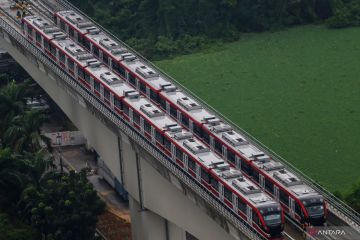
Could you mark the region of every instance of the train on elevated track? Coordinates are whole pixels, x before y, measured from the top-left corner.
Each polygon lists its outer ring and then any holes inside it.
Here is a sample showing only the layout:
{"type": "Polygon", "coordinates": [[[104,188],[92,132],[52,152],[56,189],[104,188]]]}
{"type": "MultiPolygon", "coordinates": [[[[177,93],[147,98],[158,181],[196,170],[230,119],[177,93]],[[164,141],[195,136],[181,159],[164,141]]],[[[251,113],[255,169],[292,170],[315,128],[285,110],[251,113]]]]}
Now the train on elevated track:
{"type": "Polygon", "coordinates": [[[188,94],[179,88],[166,76],[152,67],[150,63],[133,52],[124,45],[101,30],[91,21],[85,17],[73,11],[58,11],[54,15],[54,22],[75,41],[95,55],[97,59],[105,64],[121,78],[129,83],[161,109],[166,112],[196,136],[204,141],[208,147],[230,162],[232,166],[242,170],[243,174],[254,180],[261,188],[280,202],[288,216],[304,227],[311,225],[322,225],[326,222],[327,208],[323,196],[306,184],[290,170],[285,167],[282,163],[266,153],[250,139],[218,117],[188,94]]]}
{"type": "MultiPolygon", "coordinates": [[[[105,105],[135,129],[173,162],[179,168],[183,171],[225,207],[233,212],[236,217],[246,222],[260,234],[269,239],[278,238],[282,233],[284,226],[284,212],[280,204],[253,182],[239,170],[235,168],[208,147],[194,134],[179,124],[170,116],[161,110],[159,106],[138,92],[133,86],[118,75],[114,74],[111,70],[91,53],[71,39],[54,24],[39,16],[27,16],[22,19],[22,30],[25,37],[66,72],[85,89],[93,94],[105,105]]],[[[169,87],[163,90],[170,92],[174,90],[169,87]]],[[[128,52],[128,61],[134,61],[128,52]]],[[[140,65],[139,70],[144,70],[140,65]]],[[[114,52],[118,50],[114,48],[114,52]]]]}

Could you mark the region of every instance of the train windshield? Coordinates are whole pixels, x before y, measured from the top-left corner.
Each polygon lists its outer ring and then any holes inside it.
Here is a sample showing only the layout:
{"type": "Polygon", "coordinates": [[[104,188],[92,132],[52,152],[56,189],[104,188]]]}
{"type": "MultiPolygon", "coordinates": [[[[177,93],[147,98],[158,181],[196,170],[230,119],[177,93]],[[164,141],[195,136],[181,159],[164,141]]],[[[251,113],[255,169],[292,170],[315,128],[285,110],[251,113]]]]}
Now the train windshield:
{"type": "Polygon", "coordinates": [[[315,205],[310,205],[306,207],[307,210],[310,216],[314,216],[323,215],[324,213],[324,208],[323,204],[319,205],[321,204],[313,204],[315,205]]]}
{"type": "Polygon", "coordinates": [[[324,215],[324,210],[323,199],[321,198],[314,198],[312,199],[308,199],[304,201],[303,202],[303,203],[305,207],[308,212],[309,216],[317,216],[324,215]]]}
{"type": "Polygon", "coordinates": [[[269,207],[261,208],[260,211],[264,219],[266,225],[268,226],[277,225],[281,224],[282,220],[281,214],[281,210],[280,206],[277,206],[276,205],[269,207]]]}

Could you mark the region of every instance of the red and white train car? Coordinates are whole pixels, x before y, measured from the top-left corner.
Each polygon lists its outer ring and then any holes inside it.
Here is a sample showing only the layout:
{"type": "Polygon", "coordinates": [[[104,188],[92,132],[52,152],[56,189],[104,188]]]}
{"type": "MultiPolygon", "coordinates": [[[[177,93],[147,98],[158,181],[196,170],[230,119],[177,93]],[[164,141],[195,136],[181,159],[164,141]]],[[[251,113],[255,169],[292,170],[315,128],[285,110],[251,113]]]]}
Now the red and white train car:
{"type": "Polygon", "coordinates": [[[64,30],[72,36],[74,40],[82,44],[121,77],[130,83],[150,99],[192,132],[207,143],[211,148],[256,181],[261,187],[280,202],[289,216],[301,224],[322,225],[326,220],[327,211],[325,202],[322,196],[304,183],[290,171],[262,151],[253,143],[202,106],[184,92],[178,89],[166,77],[152,69],[148,63],[140,59],[133,53],[94,26],[89,20],[75,12],[70,10],[55,13],[54,20],[64,30]],[[277,165],[276,169],[270,170],[263,165],[277,165]],[[245,149],[253,149],[248,155],[245,149]]]}
{"type": "Polygon", "coordinates": [[[280,204],[275,201],[240,172],[229,165],[191,133],[179,125],[170,117],[165,114],[159,107],[155,105],[109,69],[103,65],[83,48],[62,34],[60,38],[51,38],[44,35],[50,29],[54,32],[60,32],[43,19],[35,16],[29,16],[22,19],[25,37],[40,35],[39,39],[29,38],[40,49],[51,57],[54,61],[77,81],[94,94],[106,105],[124,119],[161,151],[165,154],[191,177],[216,197],[239,217],[250,224],[262,235],[268,238],[280,236],[284,226],[284,215],[280,204]]]}

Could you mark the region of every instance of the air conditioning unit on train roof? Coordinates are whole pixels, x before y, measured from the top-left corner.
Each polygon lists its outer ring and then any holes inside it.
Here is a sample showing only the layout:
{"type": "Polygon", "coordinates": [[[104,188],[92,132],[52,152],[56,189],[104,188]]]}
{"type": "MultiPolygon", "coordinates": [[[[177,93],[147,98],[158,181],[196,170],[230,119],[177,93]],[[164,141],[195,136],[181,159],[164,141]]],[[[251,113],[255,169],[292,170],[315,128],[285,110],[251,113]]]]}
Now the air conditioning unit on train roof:
{"type": "Polygon", "coordinates": [[[134,90],[124,90],[124,95],[129,98],[132,99],[137,98],[141,95],[138,94],[140,93],[134,90]]]}
{"type": "Polygon", "coordinates": [[[151,118],[156,117],[163,116],[166,114],[159,109],[153,105],[151,104],[145,104],[140,106],[140,110],[147,115],[147,116],[151,118]]]}
{"type": "Polygon", "coordinates": [[[88,21],[86,22],[79,22],[77,23],[77,27],[81,29],[85,28],[89,28],[89,27],[93,26],[93,23],[92,23],[88,21]]]}
{"type": "Polygon", "coordinates": [[[183,145],[194,154],[198,154],[211,151],[208,148],[198,141],[194,139],[188,139],[183,142],[183,145]]]}
{"type": "Polygon", "coordinates": [[[225,124],[221,122],[218,125],[212,126],[211,130],[216,133],[220,133],[225,132],[233,129],[232,128],[230,125],[225,124]]]}
{"type": "Polygon", "coordinates": [[[177,99],[177,103],[188,111],[196,110],[198,109],[202,109],[202,105],[201,107],[198,103],[191,99],[187,97],[184,97],[177,99]]]}
{"type": "Polygon", "coordinates": [[[222,138],[227,142],[233,146],[235,147],[248,144],[248,141],[242,136],[236,132],[232,130],[227,132],[222,133],[222,138]]]}
{"type": "Polygon", "coordinates": [[[133,54],[129,52],[125,53],[124,53],[120,55],[122,59],[122,60],[127,61],[127,62],[132,61],[136,59],[136,56],[133,54]]]}
{"type": "Polygon", "coordinates": [[[59,28],[54,26],[50,26],[52,27],[47,27],[44,29],[44,33],[48,34],[56,32],[61,32],[59,28]]]}
{"type": "Polygon", "coordinates": [[[222,172],[222,174],[221,174],[223,178],[227,180],[241,177],[243,176],[241,172],[242,171],[240,171],[236,169],[230,169],[230,170],[222,172]]]}
{"type": "Polygon", "coordinates": [[[110,72],[105,72],[101,74],[100,73],[100,78],[110,85],[116,84],[122,81],[117,77],[117,76],[110,72]]]}
{"type": "Polygon", "coordinates": [[[117,47],[117,48],[111,50],[111,53],[115,55],[126,53],[129,51],[125,48],[121,47],[117,47]]]}
{"type": "Polygon", "coordinates": [[[177,140],[182,140],[189,139],[193,137],[193,134],[190,132],[180,131],[182,132],[179,132],[175,134],[174,133],[174,138],[177,140]]]}
{"type": "Polygon", "coordinates": [[[90,65],[88,66],[92,68],[96,68],[102,65],[101,64],[99,61],[93,61],[95,62],[91,62],[87,65],[90,65]]]}
{"type": "Polygon", "coordinates": [[[202,120],[202,122],[208,124],[215,125],[220,123],[220,119],[216,118],[218,117],[212,116],[206,116],[208,117],[204,117],[202,120]]]}
{"type": "Polygon", "coordinates": [[[54,39],[59,40],[65,40],[67,37],[68,36],[61,32],[55,32],[57,33],[53,33],[53,35],[54,39]]]}
{"type": "Polygon", "coordinates": [[[263,169],[268,172],[271,171],[284,169],[284,167],[280,162],[276,162],[272,160],[266,163],[262,166],[263,169]]]}
{"type": "Polygon", "coordinates": [[[99,41],[100,45],[101,45],[108,50],[110,50],[118,47],[120,45],[118,44],[114,41],[106,37],[104,38],[99,41]]]}
{"type": "Polygon", "coordinates": [[[182,131],[182,127],[177,124],[169,124],[171,125],[166,125],[165,128],[169,131],[173,133],[180,132],[182,131]]]}
{"type": "Polygon", "coordinates": [[[170,83],[166,84],[160,84],[161,89],[165,91],[166,92],[171,92],[176,91],[177,87],[174,85],[170,83]]]}
{"type": "Polygon", "coordinates": [[[244,181],[246,180],[240,181],[239,179],[235,179],[237,180],[232,181],[232,185],[238,190],[247,195],[251,194],[260,193],[261,193],[261,191],[255,184],[248,182],[250,181],[244,181]]]}
{"type": "Polygon", "coordinates": [[[135,71],[143,77],[146,78],[150,78],[159,77],[159,74],[152,69],[144,65],[137,67],[135,71]]]}
{"type": "Polygon", "coordinates": [[[273,177],[283,184],[288,187],[297,185],[302,184],[302,181],[300,179],[290,172],[289,173],[286,169],[282,169],[282,170],[277,171],[273,173],[273,177]]]}
{"type": "Polygon", "coordinates": [[[79,61],[84,61],[90,59],[94,59],[93,55],[89,53],[83,53],[85,54],[78,55],[77,58],[79,61]]]}

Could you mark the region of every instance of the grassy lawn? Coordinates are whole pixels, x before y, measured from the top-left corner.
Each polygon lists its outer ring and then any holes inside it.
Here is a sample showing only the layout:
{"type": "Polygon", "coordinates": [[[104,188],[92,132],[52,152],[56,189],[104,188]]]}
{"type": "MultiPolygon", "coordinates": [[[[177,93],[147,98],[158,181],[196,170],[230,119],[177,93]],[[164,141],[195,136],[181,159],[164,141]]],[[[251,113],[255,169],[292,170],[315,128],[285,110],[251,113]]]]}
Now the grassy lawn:
{"type": "Polygon", "coordinates": [[[338,190],[342,192],[347,191],[353,183],[360,180],[360,87],[360,28],[352,28],[341,30],[330,30],[323,26],[305,26],[279,32],[246,35],[241,41],[224,45],[221,49],[207,51],[191,55],[178,57],[174,59],[161,61],[155,63],[216,109],[221,112],[258,139],[314,179],[332,191],[338,190]]]}

